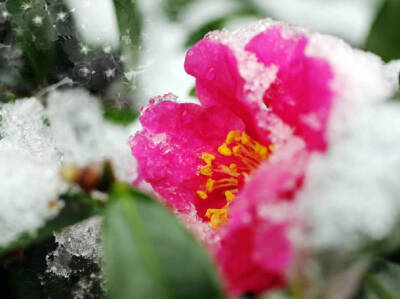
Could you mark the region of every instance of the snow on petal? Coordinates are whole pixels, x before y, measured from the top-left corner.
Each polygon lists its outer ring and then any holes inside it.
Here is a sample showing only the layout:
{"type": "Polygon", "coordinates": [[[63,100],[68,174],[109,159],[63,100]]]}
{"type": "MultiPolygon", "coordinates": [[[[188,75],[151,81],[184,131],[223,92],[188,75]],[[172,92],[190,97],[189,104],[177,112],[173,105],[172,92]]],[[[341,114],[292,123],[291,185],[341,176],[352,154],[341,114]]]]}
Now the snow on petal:
{"type": "Polygon", "coordinates": [[[260,61],[267,66],[274,65],[278,67],[277,77],[265,92],[263,99],[264,103],[275,113],[293,128],[295,133],[303,137],[309,149],[326,150],[327,146],[325,138],[325,133],[330,114],[330,109],[333,95],[329,85],[333,75],[329,64],[323,59],[305,56],[305,48],[308,42],[308,38],[300,33],[289,38],[284,35],[283,28],[277,26],[268,29],[252,38],[246,46],[246,50],[255,54],[260,61]]]}
{"type": "Polygon", "coordinates": [[[309,43],[306,50],[307,55],[321,58],[329,62],[332,67],[334,77],[331,86],[335,96],[333,102],[331,116],[328,128],[328,141],[333,144],[351,129],[353,121],[357,119],[356,115],[358,114],[359,110],[378,102],[383,102],[394,93],[396,86],[392,80],[388,80],[388,76],[385,72],[384,64],[381,58],[371,53],[355,49],[340,39],[335,37],[318,33],[314,33],[309,36],[309,43]]]}

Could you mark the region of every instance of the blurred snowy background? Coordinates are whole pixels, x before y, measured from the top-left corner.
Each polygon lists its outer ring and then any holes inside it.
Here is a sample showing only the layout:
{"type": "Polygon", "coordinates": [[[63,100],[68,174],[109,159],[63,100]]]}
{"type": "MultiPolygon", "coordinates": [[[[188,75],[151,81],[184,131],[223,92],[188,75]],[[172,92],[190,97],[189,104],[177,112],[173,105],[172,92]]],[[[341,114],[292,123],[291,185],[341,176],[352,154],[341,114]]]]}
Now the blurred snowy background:
{"type": "MultiPolygon", "coordinates": [[[[142,42],[140,46],[140,58],[134,68],[126,71],[125,76],[129,78],[134,77],[133,87],[137,90],[135,101],[138,106],[147,103],[148,98],[169,92],[173,92],[181,98],[186,99],[194,85],[193,79],[184,72],[183,65],[185,52],[190,45],[208,31],[222,27],[233,28],[245,23],[264,17],[269,17],[291,23],[308,27],[312,30],[336,35],[341,37],[354,46],[362,47],[368,34],[377,9],[381,2],[377,0],[279,0],[176,0],[138,0],[137,4],[142,18],[142,42]]],[[[120,42],[115,12],[111,0],[67,0],[68,4],[73,13],[83,38],[88,44],[107,45],[116,48],[120,42]]]]}

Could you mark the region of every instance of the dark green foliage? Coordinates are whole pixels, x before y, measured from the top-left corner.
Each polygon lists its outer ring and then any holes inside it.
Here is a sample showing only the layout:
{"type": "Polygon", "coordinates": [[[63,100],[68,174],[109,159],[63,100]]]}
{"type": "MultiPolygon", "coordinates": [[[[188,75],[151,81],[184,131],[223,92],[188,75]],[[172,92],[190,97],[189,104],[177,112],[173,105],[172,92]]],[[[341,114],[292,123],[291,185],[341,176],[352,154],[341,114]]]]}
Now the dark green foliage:
{"type": "Polygon", "coordinates": [[[116,184],[111,194],[112,199],[105,212],[104,237],[105,268],[110,298],[202,298],[222,298],[221,291],[212,264],[203,249],[188,232],[184,230],[174,217],[161,205],[147,196],[136,191],[124,184],[116,184]]]}
{"type": "Polygon", "coordinates": [[[95,93],[104,93],[108,86],[117,79],[122,72],[122,65],[119,55],[116,51],[107,52],[100,48],[96,48],[85,45],[76,29],[71,10],[64,4],[64,0],[35,0],[31,1],[17,0],[7,0],[6,5],[9,15],[8,21],[0,23],[0,36],[5,46],[0,48],[0,100],[4,102],[11,100],[17,97],[31,96],[39,90],[47,86],[58,82],[67,77],[71,78],[76,86],[82,86],[95,93]],[[106,71],[111,71],[111,75],[106,75],[106,71]]]}
{"type": "Polygon", "coordinates": [[[6,6],[11,18],[11,24],[16,36],[16,38],[22,50],[24,55],[33,71],[37,86],[45,87],[48,83],[47,78],[52,70],[51,70],[54,63],[54,53],[55,47],[54,42],[56,35],[49,13],[47,9],[47,5],[45,0],[35,0],[28,2],[21,0],[6,1],[6,6]]]}
{"type": "Polygon", "coordinates": [[[384,0],[382,5],[376,16],[375,20],[373,24],[365,45],[365,49],[373,52],[381,56],[386,61],[400,58],[400,0],[384,0]]]}
{"type": "Polygon", "coordinates": [[[395,299],[399,298],[400,290],[400,266],[394,263],[380,259],[374,262],[369,270],[365,275],[360,289],[356,298],[359,299],[395,299]]]}
{"type": "Polygon", "coordinates": [[[60,252],[59,248],[56,254],[61,254],[65,258],[69,258],[68,263],[70,273],[66,278],[60,275],[56,275],[52,272],[48,270],[47,260],[51,261],[55,256],[51,253],[58,247],[53,237],[36,245],[31,246],[25,250],[18,253],[11,254],[0,263],[0,276],[4,284],[4,288],[1,294],[7,294],[6,299],[39,299],[46,298],[69,299],[77,298],[75,297],[77,291],[86,299],[99,299],[105,297],[105,292],[103,287],[104,283],[99,265],[92,260],[79,256],[70,255],[67,251],[60,252]],[[86,281],[90,281],[85,289],[81,283],[86,281]]]}
{"type": "Polygon", "coordinates": [[[46,266],[46,254],[51,250],[55,249],[55,245],[52,237],[49,240],[33,246],[25,250],[19,250],[9,254],[8,256],[0,260],[0,275],[3,275],[6,283],[4,287],[5,287],[8,294],[7,299],[39,299],[44,298],[44,291],[40,283],[40,274],[45,272],[46,266]]]}

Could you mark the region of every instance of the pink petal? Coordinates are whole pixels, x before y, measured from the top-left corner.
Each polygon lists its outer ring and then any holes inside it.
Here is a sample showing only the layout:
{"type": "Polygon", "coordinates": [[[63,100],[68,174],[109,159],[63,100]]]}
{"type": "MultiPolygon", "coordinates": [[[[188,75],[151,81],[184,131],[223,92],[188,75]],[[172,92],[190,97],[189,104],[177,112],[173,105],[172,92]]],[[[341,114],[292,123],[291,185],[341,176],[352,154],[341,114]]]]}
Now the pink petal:
{"type": "Polygon", "coordinates": [[[196,204],[200,202],[196,192],[204,183],[205,178],[198,173],[200,165],[205,164],[200,158],[202,152],[213,153],[224,140],[229,130],[244,130],[244,124],[232,113],[222,108],[215,107],[205,108],[196,104],[187,103],[181,104],[169,101],[163,101],[157,104],[151,105],[145,109],[140,119],[143,129],[130,139],[129,143],[133,154],[137,160],[138,164],[139,180],[144,180],[152,185],[155,191],[165,198],[170,205],[182,211],[188,211],[190,203],[196,204]]]}
{"type": "Polygon", "coordinates": [[[243,120],[246,125],[246,131],[257,137],[257,123],[254,117],[254,110],[257,109],[254,104],[246,100],[244,88],[245,81],[239,73],[237,61],[232,51],[226,45],[220,44],[205,38],[192,47],[186,54],[185,67],[186,72],[196,78],[196,94],[200,101],[205,106],[221,106],[230,110],[243,120]]]}
{"type": "Polygon", "coordinates": [[[279,67],[277,78],[264,95],[264,101],[267,106],[293,128],[295,133],[304,139],[309,149],[323,151],[327,149],[327,143],[325,134],[330,113],[332,99],[333,95],[329,86],[330,82],[333,77],[333,73],[329,65],[325,60],[306,56],[305,52],[305,48],[308,42],[307,38],[299,33],[296,37],[284,38],[280,27],[272,27],[252,38],[250,42],[246,45],[246,50],[255,54],[259,60],[267,66],[275,65],[279,67]]]}
{"type": "Polygon", "coordinates": [[[290,209],[282,209],[291,205],[287,195],[291,194],[291,199],[300,187],[304,174],[304,169],[307,162],[307,152],[295,154],[292,159],[263,163],[233,203],[229,221],[222,233],[220,247],[217,248],[217,256],[223,276],[227,279],[228,287],[233,294],[238,294],[249,291],[257,293],[269,289],[284,286],[286,279],[286,270],[292,259],[292,245],[287,236],[292,220],[290,209]]]}

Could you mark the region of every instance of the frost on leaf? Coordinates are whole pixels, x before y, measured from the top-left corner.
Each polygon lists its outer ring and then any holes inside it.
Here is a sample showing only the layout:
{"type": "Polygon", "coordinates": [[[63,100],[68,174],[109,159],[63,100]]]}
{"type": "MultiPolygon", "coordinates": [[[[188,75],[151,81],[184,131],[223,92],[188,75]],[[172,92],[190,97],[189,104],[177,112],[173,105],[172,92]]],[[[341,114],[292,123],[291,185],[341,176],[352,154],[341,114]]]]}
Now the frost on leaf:
{"type": "Polygon", "coordinates": [[[101,271],[101,256],[102,252],[101,241],[101,232],[102,218],[97,216],[80,223],[69,227],[59,233],[54,234],[57,247],[54,251],[48,253],[46,257],[47,270],[41,276],[42,283],[48,289],[58,288],[57,294],[65,294],[67,297],[73,294],[73,298],[103,298],[105,290],[105,281],[101,271]]]}

